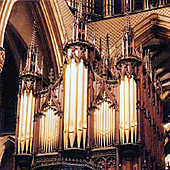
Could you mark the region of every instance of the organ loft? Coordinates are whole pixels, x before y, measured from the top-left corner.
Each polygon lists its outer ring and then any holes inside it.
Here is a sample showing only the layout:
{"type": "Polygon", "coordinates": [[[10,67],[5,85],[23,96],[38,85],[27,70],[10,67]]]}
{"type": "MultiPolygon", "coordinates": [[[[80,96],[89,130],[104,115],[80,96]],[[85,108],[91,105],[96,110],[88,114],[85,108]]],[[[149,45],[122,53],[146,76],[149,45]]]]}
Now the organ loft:
{"type": "Polygon", "coordinates": [[[170,71],[169,67],[170,61],[170,0],[164,0],[52,0],[22,1],[14,0],[8,1],[2,0],[0,4],[0,85],[0,170],[60,170],[82,169],[95,170],[161,170],[170,169],[170,71]]]}

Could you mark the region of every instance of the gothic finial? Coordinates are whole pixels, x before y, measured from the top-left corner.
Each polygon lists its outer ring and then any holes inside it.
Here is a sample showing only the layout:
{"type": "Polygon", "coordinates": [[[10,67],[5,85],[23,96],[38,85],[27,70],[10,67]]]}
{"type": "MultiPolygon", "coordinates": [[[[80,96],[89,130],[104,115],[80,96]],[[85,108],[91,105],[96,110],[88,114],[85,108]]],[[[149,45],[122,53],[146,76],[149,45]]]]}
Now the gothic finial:
{"type": "Polygon", "coordinates": [[[31,42],[30,47],[32,50],[35,46],[36,40],[36,29],[37,25],[36,27],[36,21],[34,21],[33,25],[33,29],[31,42]]]}
{"type": "Polygon", "coordinates": [[[84,18],[83,17],[83,4],[82,0],[79,0],[78,10],[78,14],[77,14],[80,19],[84,18]]]}
{"type": "Polygon", "coordinates": [[[128,32],[129,31],[131,26],[130,27],[130,22],[129,9],[129,1],[127,0],[126,2],[125,13],[126,11],[125,15],[126,17],[125,26],[125,30],[128,32]]]}
{"type": "Polygon", "coordinates": [[[129,12],[130,7],[129,2],[129,0],[126,0],[126,4],[125,9],[126,13],[129,12]]]}
{"type": "Polygon", "coordinates": [[[100,54],[100,58],[102,54],[102,40],[100,36],[99,48],[100,54]]]}
{"type": "Polygon", "coordinates": [[[50,84],[52,84],[54,79],[54,71],[52,67],[50,70],[50,72],[48,77],[50,81],[50,84]]]}
{"type": "Polygon", "coordinates": [[[106,39],[106,55],[108,58],[109,54],[109,36],[107,32],[106,39]]]}

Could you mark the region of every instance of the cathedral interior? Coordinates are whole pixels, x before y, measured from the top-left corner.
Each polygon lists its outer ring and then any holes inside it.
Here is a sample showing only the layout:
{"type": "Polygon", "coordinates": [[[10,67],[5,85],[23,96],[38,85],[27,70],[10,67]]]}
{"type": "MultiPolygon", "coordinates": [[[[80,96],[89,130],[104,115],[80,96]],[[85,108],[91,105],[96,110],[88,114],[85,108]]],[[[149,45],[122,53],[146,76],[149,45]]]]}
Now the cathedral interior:
{"type": "Polygon", "coordinates": [[[104,170],[161,170],[170,169],[170,0],[30,0],[0,0],[0,7],[0,170],[71,170],[75,169],[104,170]]]}

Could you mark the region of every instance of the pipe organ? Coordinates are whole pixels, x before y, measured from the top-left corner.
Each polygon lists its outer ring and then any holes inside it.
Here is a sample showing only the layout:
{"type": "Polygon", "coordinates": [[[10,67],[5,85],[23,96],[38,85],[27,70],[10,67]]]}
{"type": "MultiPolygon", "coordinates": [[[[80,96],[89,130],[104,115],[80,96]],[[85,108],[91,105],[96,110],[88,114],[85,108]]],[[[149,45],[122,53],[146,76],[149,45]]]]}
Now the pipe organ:
{"type": "Polygon", "coordinates": [[[99,102],[97,105],[97,107],[94,113],[94,137],[95,145],[102,147],[105,147],[111,145],[115,140],[115,109],[111,106],[111,102],[109,98],[105,98],[107,96],[105,96],[106,94],[104,93],[104,100],[99,102]]]}
{"type": "Polygon", "coordinates": [[[136,83],[134,79],[133,78],[129,78],[125,75],[121,81],[120,82],[120,139],[121,143],[133,143],[137,142],[137,121],[136,102],[136,83]]]}
{"type": "Polygon", "coordinates": [[[42,115],[41,116],[39,124],[39,147],[41,151],[41,152],[45,152],[48,153],[56,150],[59,146],[59,132],[60,118],[58,114],[57,115],[54,107],[50,106],[46,108],[45,109],[42,115]]]}
{"type": "Polygon", "coordinates": [[[34,115],[35,97],[32,89],[26,89],[21,92],[21,97],[19,115],[19,124],[18,141],[18,153],[30,153],[32,152],[33,136],[33,119],[34,115]]]}
{"type": "Polygon", "coordinates": [[[36,24],[34,21],[33,31],[33,35],[31,44],[27,54],[26,65],[26,66],[22,71],[22,63],[21,61],[20,70],[20,76],[21,80],[20,87],[20,91],[18,97],[19,97],[18,104],[17,119],[18,119],[17,140],[17,153],[20,154],[27,153],[25,154],[30,154],[33,150],[33,124],[35,112],[36,92],[37,82],[40,78],[42,73],[42,69],[39,67],[38,58],[37,60],[38,51],[37,47],[34,44],[34,40],[36,37],[36,24]]]}
{"type": "Polygon", "coordinates": [[[79,147],[85,148],[86,144],[86,140],[87,122],[87,79],[88,75],[87,68],[84,66],[82,58],[77,64],[75,60],[76,59],[70,59],[69,63],[65,66],[64,71],[64,99],[64,148],[68,148],[69,147],[73,148],[74,147],[74,143],[77,143],[76,147],[81,148],[79,147]]]}
{"type": "MultiPolygon", "coordinates": [[[[16,153],[15,158],[17,167],[21,169],[66,169],[70,168],[75,169],[102,169],[119,170],[132,169],[141,170],[152,165],[153,169],[157,167],[159,162],[163,167],[162,159],[159,155],[163,153],[163,144],[160,142],[163,137],[163,130],[161,126],[162,119],[161,106],[162,105],[160,84],[152,77],[152,68],[150,56],[141,52],[137,54],[135,49],[134,34],[133,30],[130,25],[130,21],[128,13],[126,15],[126,23],[122,38],[122,50],[120,55],[114,57],[110,56],[109,49],[109,35],[106,36],[106,50],[103,56],[101,42],[99,48],[87,40],[87,22],[83,10],[81,2],[73,24],[73,38],[64,45],[63,50],[63,65],[57,78],[55,80],[53,70],[50,71],[48,79],[48,86],[42,83],[43,64],[39,66],[37,50],[33,40],[28,51],[26,66],[20,70],[20,91],[18,97],[18,103],[16,137],[16,153]]],[[[35,32],[33,32],[33,39],[35,39],[35,32]]]]}

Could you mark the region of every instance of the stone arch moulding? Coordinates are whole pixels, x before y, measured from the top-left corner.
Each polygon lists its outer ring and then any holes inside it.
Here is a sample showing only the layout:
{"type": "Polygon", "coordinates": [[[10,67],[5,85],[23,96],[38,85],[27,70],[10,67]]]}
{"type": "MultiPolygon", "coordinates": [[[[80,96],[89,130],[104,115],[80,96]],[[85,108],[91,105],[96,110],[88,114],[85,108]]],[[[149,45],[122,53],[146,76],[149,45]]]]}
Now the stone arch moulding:
{"type": "MultiPolygon", "coordinates": [[[[60,72],[60,67],[62,67],[63,63],[63,53],[62,55],[63,46],[72,36],[72,32],[69,30],[72,30],[73,16],[73,15],[69,9],[65,1],[60,1],[62,0],[56,1],[48,1],[42,0],[37,3],[31,2],[30,3],[31,9],[33,9],[33,15],[36,20],[39,21],[41,27],[43,27],[46,40],[49,45],[49,50],[51,54],[52,62],[56,62],[57,66],[58,72],[60,72]],[[71,19],[65,23],[64,19],[62,18],[66,17],[65,15],[71,19]],[[65,12],[63,15],[62,10],[65,12]]],[[[54,70],[56,70],[55,67],[54,70]]]]}
{"type": "Polygon", "coordinates": [[[0,137],[0,166],[1,168],[1,164],[4,153],[6,148],[5,145],[7,142],[12,142],[10,143],[14,145],[15,141],[15,136],[13,135],[9,135],[7,136],[0,137]]]}
{"type": "Polygon", "coordinates": [[[14,4],[17,0],[12,0],[8,1],[4,1],[0,2],[0,22],[1,20],[0,25],[0,45],[2,48],[4,40],[4,35],[8,20],[14,4]]]}

